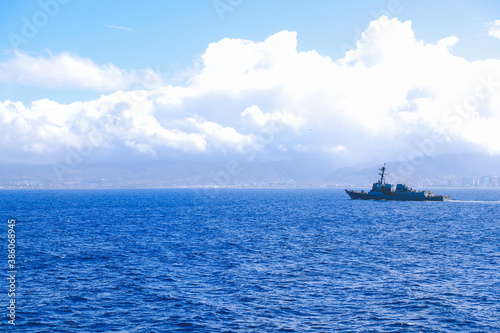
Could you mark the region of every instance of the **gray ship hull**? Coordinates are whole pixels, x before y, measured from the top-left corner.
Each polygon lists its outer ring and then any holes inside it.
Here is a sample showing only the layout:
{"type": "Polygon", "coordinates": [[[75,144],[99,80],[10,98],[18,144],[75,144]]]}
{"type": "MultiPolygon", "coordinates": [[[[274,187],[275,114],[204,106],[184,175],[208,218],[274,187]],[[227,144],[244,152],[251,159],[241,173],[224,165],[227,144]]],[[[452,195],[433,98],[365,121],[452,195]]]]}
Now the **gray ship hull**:
{"type": "Polygon", "coordinates": [[[384,200],[407,201],[445,201],[450,200],[450,196],[437,195],[429,196],[422,195],[409,193],[409,194],[388,193],[384,193],[376,192],[377,193],[355,191],[351,190],[345,190],[348,195],[353,199],[372,200],[384,200]]]}

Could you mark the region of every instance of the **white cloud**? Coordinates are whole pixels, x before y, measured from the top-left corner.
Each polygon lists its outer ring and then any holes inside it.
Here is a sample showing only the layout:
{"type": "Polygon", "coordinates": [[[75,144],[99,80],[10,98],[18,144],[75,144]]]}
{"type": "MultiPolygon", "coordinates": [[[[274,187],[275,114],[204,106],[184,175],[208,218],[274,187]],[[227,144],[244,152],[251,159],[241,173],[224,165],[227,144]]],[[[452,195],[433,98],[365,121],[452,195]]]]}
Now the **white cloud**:
{"type": "Polygon", "coordinates": [[[491,23],[488,32],[488,34],[493,37],[500,39],[500,20],[495,20],[495,21],[491,23]]]}
{"type": "Polygon", "coordinates": [[[151,70],[147,70],[128,72],[119,68],[113,64],[103,65],[98,65],[88,58],[82,58],[76,55],[66,52],[56,55],[49,53],[47,57],[39,56],[35,57],[22,52],[15,52],[14,57],[6,61],[0,62],[0,83],[11,84],[16,84],[49,88],[57,88],[86,89],[101,92],[106,92],[129,88],[135,85],[143,86],[153,82],[156,84],[162,81],[156,73],[151,70]]]}
{"type": "Polygon", "coordinates": [[[341,145],[337,145],[337,146],[328,147],[324,146],[322,148],[326,153],[335,154],[342,153],[347,151],[347,149],[345,146],[341,145]]]}
{"type": "Polygon", "coordinates": [[[293,113],[287,112],[263,113],[258,106],[252,105],[244,110],[241,114],[243,118],[247,118],[251,119],[254,123],[260,127],[270,126],[273,127],[284,125],[297,129],[301,127],[304,121],[299,115],[294,115],[293,113]]]}
{"type": "Polygon", "coordinates": [[[239,133],[232,127],[226,127],[214,122],[204,121],[200,121],[191,117],[188,121],[210,142],[208,142],[213,148],[232,149],[238,151],[242,151],[244,147],[252,145],[254,138],[252,135],[243,135],[239,133]]]}
{"type": "MultiPolygon", "coordinates": [[[[497,134],[500,127],[500,59],[490,59],[471,62],[452,54],[452,48],[460,40],[452,36],[428,43],[416,39],[410,21],[403,22],[383,16],[371,23],[358,42],[355,50],[348,51],[343,58],[335,61],[314,51],[297,52],[297,33],[288,31],[281,31],[261,42],[237,39],[226,39],[210,44],[201,59],[201,68],[185,86],[165,86],[147,90],[119,91],[92,101],[65,105],[46,100],[37,101],[29,105],[7,101],[0,104],[0,150],[51,155],[70,147],[80,147],[90,131],[103,134],[94,146],[109,150],[125,149],[122,154],[128,154],[131,150],[143,155],[162,157],[165,151],[210,156],[221,154],[240,154],[250,148],[258,151],[261,156],[277,159],[313,154],[334,158],[347,158],[357,162],[383,159],[394,160],[415,150],[421,142],[440,134],[444,139],[435,141],[432,153],[442,153],[459,149],[465,144],[500,155],[500,139],[497,134]]],[[[97,66],[92,61],[67,54],[45,58],[34,58],[18,53],[13,69],[2,63],[3,82],[34,83],[50,82],[55,87],[67,85],[113,89],[114,85],[128,86],[137,80],[138,74],[125,72],[113,66],[97,66]],[[60,68],[77,68],[81,66],[78,75],[64,76],[60,68]],[[37,67],[46,63],[53,73],[37,67]],[[27,73],[39,73],[39,78],[27,77],[27,73]],[[13,73],[23,74],[15,78],[13,73]]]]}
{"type": "Polygon", "coordinates": [[[124,31],[128,31],[130,32],[135,30],[132,29],[127,27],[112,25],[106,25],[107,28],[115,29],[124,31]]]}

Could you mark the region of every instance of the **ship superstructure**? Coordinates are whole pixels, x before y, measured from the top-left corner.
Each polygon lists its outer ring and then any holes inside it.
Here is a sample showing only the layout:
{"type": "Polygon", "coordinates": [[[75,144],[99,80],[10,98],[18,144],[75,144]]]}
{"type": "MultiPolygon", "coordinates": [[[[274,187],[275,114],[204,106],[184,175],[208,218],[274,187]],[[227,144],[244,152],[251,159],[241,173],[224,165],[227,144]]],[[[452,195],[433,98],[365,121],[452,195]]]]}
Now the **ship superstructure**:
{"type": "Polygon", "coordinates": [[[372,185],[372,189],[368,192],[363,191],[345,190],[348,195],[353,199],[376,200],[390,200],[413,201],[442,201],[449,200],[451,196],[445,195],[437,195],[433,192],[424,190],[425,191],[419,191],[413,189],[405,183],[394,185],[385,182],[386,169],[385,164],[379,170],[380,179],[372,185]]]}

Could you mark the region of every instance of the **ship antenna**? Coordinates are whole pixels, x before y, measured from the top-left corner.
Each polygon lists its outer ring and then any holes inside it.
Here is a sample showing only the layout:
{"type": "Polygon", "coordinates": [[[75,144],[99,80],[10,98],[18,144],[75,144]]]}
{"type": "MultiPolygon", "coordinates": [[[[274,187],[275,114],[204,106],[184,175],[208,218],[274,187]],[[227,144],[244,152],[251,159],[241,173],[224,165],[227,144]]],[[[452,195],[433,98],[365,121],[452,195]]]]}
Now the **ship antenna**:
{"type": "Polygon", "coordinates": [[[378,174],[381,176],[380,180],[380,184],[383,184],[381,185],[385,184],[384,178],[384,174],[386,169],[385,165],[387,164],[384,163],[383,167],[378,170],[382,171],[378,174]]]}

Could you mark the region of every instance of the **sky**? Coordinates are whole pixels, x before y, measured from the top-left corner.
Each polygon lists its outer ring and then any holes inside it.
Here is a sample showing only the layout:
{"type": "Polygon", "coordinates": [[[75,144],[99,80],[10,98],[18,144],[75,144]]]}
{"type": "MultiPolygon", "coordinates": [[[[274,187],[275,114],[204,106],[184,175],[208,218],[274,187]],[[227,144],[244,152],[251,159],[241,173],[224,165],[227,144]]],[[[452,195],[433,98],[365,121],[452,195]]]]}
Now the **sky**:
{"type": "Polygon", "coordinates": [[[89,163],[108,163],[156,160],[205,162],[219,160],[273,161],[311,158],[352,164],[414,159],[448,153],[481,152],[500,155],[500,3],[496,1],[342,1],[226,0],[147,1],[40,0],[36,1],[1,1],[0,7],[0,163],[70,163],[76,157],[89,163]]]}

